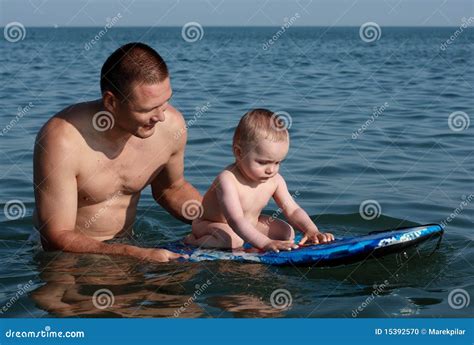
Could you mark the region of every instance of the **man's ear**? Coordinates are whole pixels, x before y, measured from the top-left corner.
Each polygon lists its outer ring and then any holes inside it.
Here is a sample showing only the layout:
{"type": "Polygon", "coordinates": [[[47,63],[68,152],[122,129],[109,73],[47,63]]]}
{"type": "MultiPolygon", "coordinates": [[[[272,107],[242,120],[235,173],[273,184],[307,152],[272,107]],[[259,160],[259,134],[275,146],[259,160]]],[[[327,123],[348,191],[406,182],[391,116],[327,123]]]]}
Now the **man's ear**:
{"type": "Polygon", "coordinates": [[[105,91],[102,96],[103,103],[105,110],[115,115],[118,104],[119,101],[111,91],[105,91]]]}

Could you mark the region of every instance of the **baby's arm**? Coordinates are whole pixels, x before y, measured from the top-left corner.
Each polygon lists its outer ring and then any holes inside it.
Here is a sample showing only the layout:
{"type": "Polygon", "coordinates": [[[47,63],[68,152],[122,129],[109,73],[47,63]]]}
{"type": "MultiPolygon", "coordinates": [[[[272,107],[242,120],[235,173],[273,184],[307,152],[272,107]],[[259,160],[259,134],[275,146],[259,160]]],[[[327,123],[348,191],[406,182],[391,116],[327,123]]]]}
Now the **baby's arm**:
{"type": "Polygon", "coordinates": [[[278,251],[278,249],[290,249],[294,247],[293,241],[274,241],[258,231],[245,217],[241,206],[235,180],[231,173],[225,171],[217,177],[216,193],[219,204],[230,227],[245,241],[251,244],[255,247],[261,249],[278,251]]]}
{"type": "Polygon", "coordinates": [[[305,235],[299,243],[301,245],[305,243],[308,239],[312,242],[316,243],[334,240],[334,236],[329,233],[321,233],[309,216],[295,201],[289,192],[286,183],[281,175],[277,173],[276,177],[277,184],[277,188],[274,194],[274,198],[278,206],[282,209],[285,216],[289,222],[293,227],[302,231],[305,235]]]}

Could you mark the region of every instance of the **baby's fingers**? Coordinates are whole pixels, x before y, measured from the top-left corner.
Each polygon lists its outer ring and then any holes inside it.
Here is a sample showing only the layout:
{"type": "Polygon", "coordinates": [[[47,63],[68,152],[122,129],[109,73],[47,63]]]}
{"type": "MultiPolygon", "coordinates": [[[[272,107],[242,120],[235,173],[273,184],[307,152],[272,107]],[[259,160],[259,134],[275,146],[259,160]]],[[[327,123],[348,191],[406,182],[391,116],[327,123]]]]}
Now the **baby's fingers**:
{"type": "Polygon", "coordinates": [[[298,245],[300,245],[300,246],[305,244],[307,242],[308,238],[307,234],[306,236],[305,234],[299,242],[298,245]]]}
{"type": "Polygon", "coordinates": [[[278,249],[287,250],[296,249],[297,247],[298,246],[291,241],[279,241],[277,245],[278,249]]]}

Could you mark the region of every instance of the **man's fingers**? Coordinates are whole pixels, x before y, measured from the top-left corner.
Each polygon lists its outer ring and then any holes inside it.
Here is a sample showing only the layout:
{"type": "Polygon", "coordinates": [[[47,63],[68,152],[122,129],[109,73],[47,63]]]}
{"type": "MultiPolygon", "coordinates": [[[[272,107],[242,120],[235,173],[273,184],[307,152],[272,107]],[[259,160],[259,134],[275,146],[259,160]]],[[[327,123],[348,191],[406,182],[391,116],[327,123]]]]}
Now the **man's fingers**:
{"type": "Polygon", "coordinates": [[[187,259],[189,258],[189,255],[185,254],[180,254],[172,252],[169,252],[168,257],[169,260],[175,260],[180,258],[187,259]]]}

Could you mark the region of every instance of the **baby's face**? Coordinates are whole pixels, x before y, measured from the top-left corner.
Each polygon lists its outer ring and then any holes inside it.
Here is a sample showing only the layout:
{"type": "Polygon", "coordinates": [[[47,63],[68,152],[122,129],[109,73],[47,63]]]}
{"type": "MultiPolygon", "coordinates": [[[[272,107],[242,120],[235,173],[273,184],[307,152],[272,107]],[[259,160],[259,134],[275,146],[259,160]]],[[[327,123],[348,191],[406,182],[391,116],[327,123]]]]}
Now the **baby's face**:
{"type": "Polygon", "coordinates": [[[287,154],[289,149],[289,142],[285,140],[277,142],[266,139],[263,139],[258,142],[256,146],[241,152],[240,157],[237,157],[237,164],[249,180],[257,181],[262,183],[266,181],[277,174],[279,170],[280,164],[283,161],[287,154]]]}

